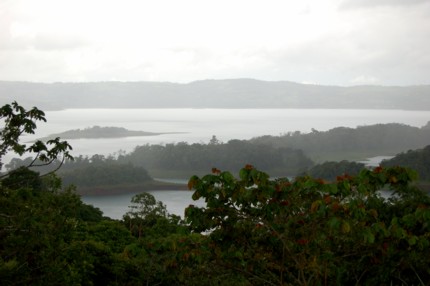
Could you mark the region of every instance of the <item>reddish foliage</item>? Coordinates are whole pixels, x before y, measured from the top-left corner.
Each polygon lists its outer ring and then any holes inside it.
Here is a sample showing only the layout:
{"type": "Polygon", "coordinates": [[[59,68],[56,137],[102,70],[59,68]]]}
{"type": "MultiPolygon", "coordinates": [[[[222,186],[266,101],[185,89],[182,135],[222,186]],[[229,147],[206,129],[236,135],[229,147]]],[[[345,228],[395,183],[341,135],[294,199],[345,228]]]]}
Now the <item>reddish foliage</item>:
{"type": "Polygon", "coordinates": [[[383,171],[383,167],[379,166],[377,167],[372,171],[375,173],[381,173],[383,171]]]}
{"type": "Polygon", "coordinates": [[[289,201],[287,200],[283,200],[285,201],[281,201],[280,204],[280,205],[284,206],[288,206],[289,205],[289,201]]]}
{"type": "Polygon", "coordinates": [[[354,178],[353,177],[347,174],[342,174],[344,175],[338,176],[336,178],[337,182],[346,181],[344,180],[350,181],[354,178]]]}
{"type": "Polygon", "coordinates": [[[245,167],[246,170],[251,170],[255,168],[251,165],[249,164],[248,163],[245,167]]]}
{"type": "Polygon", "coordinates": [[[298,239],[297,242],[299,245],[306,245],[310,242],[306,239],[298,239]]]}

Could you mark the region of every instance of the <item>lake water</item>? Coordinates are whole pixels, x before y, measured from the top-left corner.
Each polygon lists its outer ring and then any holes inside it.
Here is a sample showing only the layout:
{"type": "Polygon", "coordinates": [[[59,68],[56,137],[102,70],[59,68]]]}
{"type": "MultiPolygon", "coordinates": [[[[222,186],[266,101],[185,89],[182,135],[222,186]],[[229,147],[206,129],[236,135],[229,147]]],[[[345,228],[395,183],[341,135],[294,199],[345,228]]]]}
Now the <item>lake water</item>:
{"type": "Polygon", "coordinates": [[[90,155],[97,154],[108,155],[122,150],[128,152],[132,151],[137,145],[152,144],[160,144],[180,142],[197,143],[208,143],[214,134],[223,142],[233,139],[247,139],[264,135],[278,135],[293,131],[310,132],[312,128],[321,131],[325,131],[339,126],[355,128],[355,127],[380,123],[401,123],[418,127],[424,126],[430,119],[430,111],[376,110],[311,109],[71,109],[67,110],[46,112],[47,123],[39,123],[35,136],[27,136],[27,141],[72,129],[82,129],[96,125],[105,126],[123,127],[132,130],[155,132],[181,132],[183,133],[135,137],[107,139],[89,139],[67,140],[74,147],[73,155],[90,155]]]}
{"type": "MultiPolygon", "coordinates": [[[[312,128],[321,131],[325,131],[339,126],[355,128],[355,127],[380,123],[400,123],[418,127],[424,126],[430,119],[430,111],[376,110],[309,109],[71,109],[67,110],[46,112],[47,123],[39,123],[35,135],[25,137],[27,141],[72,129],[82,129],[96,125],[103,126],[125,127],[130,130],[135,130],[153,132],[180,132],[182,133],[112,139],[89,139],[67,140],[74,147],[72,156],[97,154],[106,155],[113,154],[121,150],[129,152],[139,145],[150,144],[162,144],[179,142],[198,143],[208,143],[214,134],[223,142],[233,139],[247,139],[264,135],[278,135],[293,131],[310,132],[312,128]]],[[[83,197],[84,202],[92,204],[101,209],[108,216],[114,218],[120,218],[128,209],[132,195],[128,195],[97,197],[83,197]]],[[[163,201],[171,213],[183,216],[184,208],[190,204],[197,204],[191,200],[192,192],[176,191],[158,191],[153,193],[157,199],[163,201]]],[[[9,162],[11,155],[4,157],[4,162],[9,162]]]]}
{"type": "MultiPolygon", "coordinates": [[[[83,202],[90,204],[101,209],[104,215],[114,219],[122,219],[123,215],[129,210],[131,199],[135,194],[124,194],[120,195],[100,196],[83,196],[82,198],[83,202]]],[[[194,205],[199,207],[205,205],[205,203],[202,199],[195,201],[192,198],[193,191],[173,190],[159,190],[157,191],[147,191],[150,193],[159,201],[161,201],[165,204],[167,209],[170,214],[174,214],[184,218],[184,209],[190,205],[194,205]]],[[[188,180],[172,179],[173,180],[165,179],[158,179],[156,180],[174,183],[186,184],[188,180]]]]}
{"type": "MultiPolygon", "coordinates": [[[[122,219],[123,215],[130,209],[127,207],[131,205],[130,201],[134,194],[122,194],[124,195],[101,196],[83,196],[82,199],[84,203],[92,205],[101,209],[104,215],[114,219],[122,219]]],[[[203,200],[193,201],[191,197],[193,193],[192,191],[149,191],[158,201],[162,201],[166,206],[169,213],[178,215],[184,218],[184,209],[190,205],[204,206],[205,204],[203,200]]]]}

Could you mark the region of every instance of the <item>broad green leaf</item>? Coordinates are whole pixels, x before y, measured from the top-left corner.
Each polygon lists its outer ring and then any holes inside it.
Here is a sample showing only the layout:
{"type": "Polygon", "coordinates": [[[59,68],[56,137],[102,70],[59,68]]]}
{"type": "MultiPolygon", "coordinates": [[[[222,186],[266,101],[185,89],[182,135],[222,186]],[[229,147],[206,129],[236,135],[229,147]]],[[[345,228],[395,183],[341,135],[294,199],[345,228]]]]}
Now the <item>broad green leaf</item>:
{"type": "Polygon", "coordinates": [[[375,238],[374,234],[369,230],[371,229],[366,229],[363,231],[364,241],[371,244],[374,243],[375,239],[375,238]]]}
{"type": "Polygon", "coordinates": [[[197,200],[201,198],[201,195],[199,191],[195,191],[192,196],[193,201],[194,200],[197,200]]]}
{"type": "Polygon", "coordinates": [[[328,193],[332,195],[336,195],[338,193],[338,189],[337,184],[326,184],[324,185],[323,186],[323,190],[328,193]]]}
{"type": "Polygon", "coordinates": [[[245,169],[241,169],[239,172],[239,176],[242,181],[246,181],[248,180],[249,172],[249,171],[245,169]]]}
{"type": "Polygon", "coordinates": [[[191,190],[196,186],[199,180],[199,178],[198,177],[194,175],[194,176],[191,177],[188,182],[188,189],[191,190]]]}
{"type": "Polygon", "coordinates": [[[350,224],[346,221],[343,221],[342,224],[341,228],[343,233],[349,233],[351,230],[350,224]]]}
{"type": "Polygon", "coordinates": [[[336,217],[332,217],[328,222],[328,226],[333,229],[338,229],[340,225],[341,220],[336,217]]]}

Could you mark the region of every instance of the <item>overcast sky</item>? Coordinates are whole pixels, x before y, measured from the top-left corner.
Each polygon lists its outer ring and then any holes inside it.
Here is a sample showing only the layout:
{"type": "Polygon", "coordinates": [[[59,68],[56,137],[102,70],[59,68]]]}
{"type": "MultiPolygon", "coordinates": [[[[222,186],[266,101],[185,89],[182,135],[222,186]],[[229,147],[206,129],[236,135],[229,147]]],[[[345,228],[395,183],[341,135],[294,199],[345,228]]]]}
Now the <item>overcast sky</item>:
{"type": "Polygon", "coordinates": [[[279,0],[212,0],[123,0],[119,1],[99,0],[0,0],[0,80],[13,80],[42,82],[111,81],[166,81],[184,83],[206,79],[249,78],[274,81],[284,80],[306,83],[347,86],[364,84],[399,85],[430,84],[430,0],[279,0]]]}

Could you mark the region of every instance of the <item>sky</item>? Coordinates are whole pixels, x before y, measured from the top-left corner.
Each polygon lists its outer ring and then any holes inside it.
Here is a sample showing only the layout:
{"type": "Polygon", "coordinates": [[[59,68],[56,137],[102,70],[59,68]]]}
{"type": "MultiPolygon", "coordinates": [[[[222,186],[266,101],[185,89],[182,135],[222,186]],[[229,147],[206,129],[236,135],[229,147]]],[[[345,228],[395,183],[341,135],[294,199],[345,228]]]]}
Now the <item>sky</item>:
{"type": "Polygon", "coordinates": [[[116,0],[0,0],[0,80],[10,81],[57,82],[119,81],[164,81],[180,83],[209,79],[251,78],[270,81],[291,81],[310,84],[351,86],[356,85],[413,85],[430,84],[430,0],[224,0],[116,0]]]}

